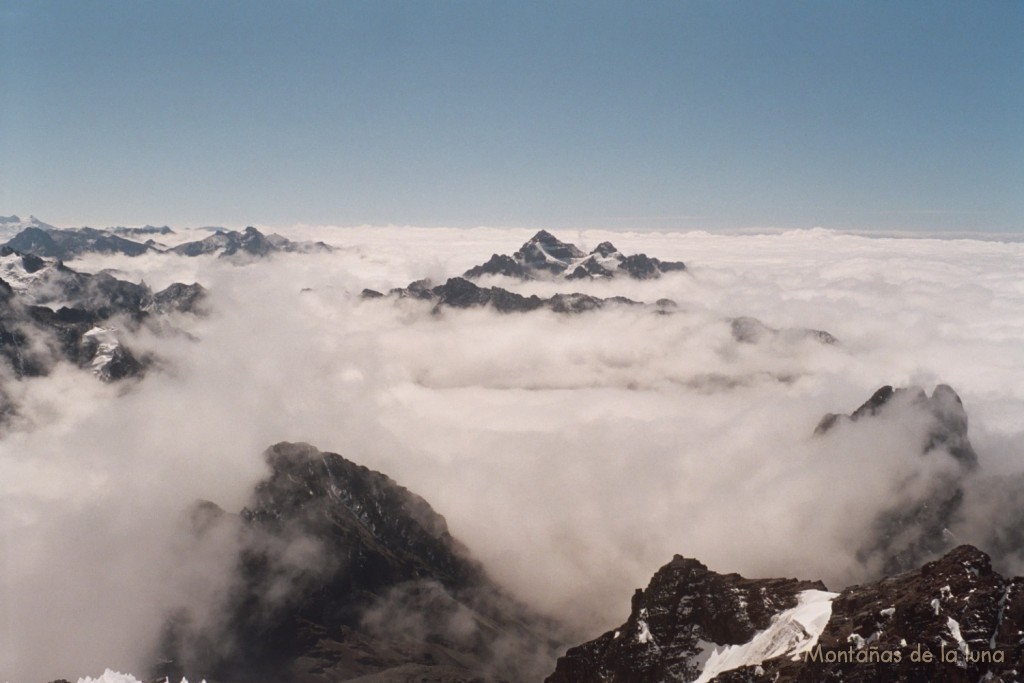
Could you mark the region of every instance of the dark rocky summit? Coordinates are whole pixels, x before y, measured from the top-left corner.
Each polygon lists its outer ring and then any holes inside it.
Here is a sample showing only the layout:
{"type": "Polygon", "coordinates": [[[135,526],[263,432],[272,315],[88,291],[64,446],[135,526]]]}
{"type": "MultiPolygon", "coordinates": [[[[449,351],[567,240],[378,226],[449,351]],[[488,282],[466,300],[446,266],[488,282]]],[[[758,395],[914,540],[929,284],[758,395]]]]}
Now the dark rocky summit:
{"type": "Polygon", "coordinates": [[[168,621],[164,650],[167,657],[158,674],[225,681],[414,681],[539,681],[555,655],[554,627],[508,597],[449,533],[444,519],[423,500],[384,475],[305,444],[280,443],[265,452],[272,474],[257,486],[250,504],[236,517],[209,503],[199,507],[194,515],[198,544],[214,525],[231,525],[240,547],[234,584],[217,609],[220,618],[193,622],[185,612],[168,621]]]}
{"type": "Polygon", "coordinates": [[[664,273],[686,270],[683,262],[667,262],[641,254],[627,256],[622,254],[609,242],[603,242],[588,254],[572,244],[563,242],[547,231],[541,230],[525,243],[511,256],[494,254],[486,263],[467,270],[463,277],[473,279],[486,275],[501,275],[523,279],[562,277],[570,280],[608,278],[621,274],[636,279],[651,279],[659,277],[664,273]]]}
{"type": "Polygon", "coordinates": [[[645,590],[637,589],[633,597],[630,615],[625,623],[592,641],[570,649],[559,659],[554,673],[546,679],[550,683],[609,681],[659,682],[664,681],[693,681],[700,675],[703,663],[715,645],[747,643],[758,632],[769,626],[774,615],[797,605],[797,595],[803,590],[825,590],[822,583],[787,579],[750,580],[736,574],[718,575],[696,560],[677,556],[656,573],[645,590]]]}
{"type": "Polygon", "coordinates": [[[645,591],[637,591],[628,620],[618,628],[570,650],[559,660],[547,683],[693,681],[698,679],[720,683],[816,683],[824,681],[914,683],[949,682],[1020,681],[1024,665],[1024,577],[1005,578],[993,570],[988,556],[972,546],[959,546],[938,560],[911,571],[872,583],[849,587],[838,594],[800,593],[821,584],[778,579],[754,581],[735,575],[717,575],[698,562],[678,557],[657,572],[645,591]],[[815,610],[793,610],[800,596],[813,596],[815,610]],[[726,645],[740,646],[724,652],[726,645]]]}

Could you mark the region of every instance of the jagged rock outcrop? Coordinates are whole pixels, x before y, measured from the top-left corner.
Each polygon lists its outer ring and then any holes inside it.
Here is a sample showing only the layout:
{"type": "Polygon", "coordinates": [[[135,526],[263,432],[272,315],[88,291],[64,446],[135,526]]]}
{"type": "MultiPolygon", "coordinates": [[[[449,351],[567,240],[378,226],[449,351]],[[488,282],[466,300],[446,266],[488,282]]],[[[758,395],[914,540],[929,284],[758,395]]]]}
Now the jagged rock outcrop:
{"type": "Polygon", "coordinates": [[[372,680],[491,681],[537,681],[554,657],[553,625],[537,617],[505,594],[449,533],[445,520],[422,499],[384,475],[305,444],[280,443],[265,452],[272,474],[257,486],[251,503],[236,517],[207,504],[196,511],[200,531],[216,524],[234,524],[240,546],[232,591],[217,608],[220,628],[206,628],[179,614],[169,622],[164,650],[169,659],[158,673],[176,678],[183,673],[226,681],[340,681],[372,675],[372,680]]]}
{"type": "Polygon", "coordinates": [[[328,252],[334,249],[323,242],[305,242],[293,241],[277,234],[265,235],[251,225],[240,231],[218,229],[211,235],[201,240],[188,242],[172,247],[168,252],[190,257],[212,254],[216,254],[220,257],[227,258],[238,256],[263,257],[276,252],[295,252],[299,253],[328,252]]]}
{"type": "Polygon", "coordinates": [[[946,682],[1019,681],[1024,664],[1024,577],[1005,578],[993,570],[988,556],[972,546],[959,546],[938,560],[911,571],[868,584],[852,586],[837,594],[817,593],[818,584],[788,580],[754,582],[735,575],[719,576],[696,561],[678,557],[659,571],[645,591],[638,591],[627,623],[597,639],[570,649],[558,662],[547,683],[589,683],[593,681],[714,681],[718,683],[817,683],[823,681],[914,683],[946,682]],[[756,629],[741,628],[749,621],[756,629]]]}
{"type": "Polygon", "coordinates": [[[465,272],[464,277],[472,279],[487,275],[501,275],[523,279],[562,277],[569,280],[607,278],[622,274],[635,279],[651,279],[660,277],[663,273],[685,271],[685,264],[681,262],[664,261],[641,254],[624,256],[609,242],[603,242],[588,254],[571,243],[562,242],[549,232],[541,230],[525,243],[511,256],[495,254],[486,262],[465,272]]]}
{"type": "Polygon", "coordinates": [[[570,649],[558,660],[555,672],[546,679],[547,683],[566,683],[598,681],[628,681],[636,683],[695,680],[715,645],[747,643],[757,632],[768,628],[774,615],[797,605],[799,594],[804,591],[825,590],[822,583],[789,579],[750,580],[736,574],[717,574],[698,561],[678,556],[656,572],[645,590],[637,589],[632,600],[631,613],[625,623],[592,641],[570,649]]]}

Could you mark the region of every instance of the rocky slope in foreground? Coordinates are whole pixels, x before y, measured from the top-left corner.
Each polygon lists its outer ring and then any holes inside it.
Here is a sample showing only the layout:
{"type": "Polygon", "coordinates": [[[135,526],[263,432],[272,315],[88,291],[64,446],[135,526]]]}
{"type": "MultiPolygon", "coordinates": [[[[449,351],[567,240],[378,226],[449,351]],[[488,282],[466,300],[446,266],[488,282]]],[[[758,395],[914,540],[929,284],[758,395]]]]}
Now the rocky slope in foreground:
{"type": "Polygon", "coordinates": [[[657,572],[645,590],[637,590],[627,622],[592,641],[568,650],[546,683],[713,681],[720,683],[817,683],[825,681],[914,683],[1019,681],[1024,670],[1024,577],[1005,578],[993,571],[988,556],[972,546],[959,546],[940,559],[915,570],[869,584],[853,586],[837,594],[822,591],[823,586],[789,579],[753,580],[713,572],[699,562],[678,556],[657,572]]]}
{"type": "Polygon", "coordinates": [[[558,650],[554,625],[535,615],[504,593],[449,533],[445,521],[428,503],[382,474],[306,444],[279,443],[265,453],[272,474],[258,485],[251,502],[239,515],[228,515],[209,502],[195,510],[195,543],[222,543],[227,536],[238,546],[234,581],[221,603],[202,619],[185,610],[168,621],[161,675],[232,682],[437,681],[536,681],[542,678],[558,650]]]}

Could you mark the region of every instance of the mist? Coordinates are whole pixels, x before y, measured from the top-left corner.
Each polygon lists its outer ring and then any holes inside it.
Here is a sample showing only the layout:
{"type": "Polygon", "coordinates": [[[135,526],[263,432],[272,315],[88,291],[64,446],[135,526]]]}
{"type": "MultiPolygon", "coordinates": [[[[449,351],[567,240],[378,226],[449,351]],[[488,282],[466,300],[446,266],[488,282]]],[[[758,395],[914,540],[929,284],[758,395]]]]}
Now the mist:
{"type": "MultiPolygon", "coordinates": [[[[648,301],[671,297],[679,306],[667,316],[628,306],[569,316],[542,311],[504,315],[488,310],[431,310],[429,303],[359,298],[363,287],[384,291],[427,276],[441,282],[498,253],[510,253],[532,234],[526,230],[295,227],[288,238],[322,240],[340,248],[332,254],[285,255],[254,263],[153,254],[136,258],[91,256],[67,265],[90,272],[107,268],[159,290],[174,281],[199,282],[210,291],[208,317],[173,320],[181,335],[138,330],[128,344],[160,360],[141,382],[105,385],[84,371],[61,365],[51,376],[3,385],[21,410],[0,441],[0,679],[19,682],[99,674],[106,668],[143,672],[168,613],[184,607],[198,615],[229,579],[231,544],[216,552],[182,551],[188,509],[199,499],[238,512],[265,471],[261,452],[277,441],[303,441],[383,472],[430,502],[495,579],[521,600],[589,638],[623,621],[631,594],[676,553],[697,558],[718,571],[824,580],[833,590],[868,577],[878,567],[856,554],[879,511],[922,495],[954,470],[950,457],[919,457],[926,424],[912,411],[814,436],[815,427],[824,413],[850,413],[882,385],[951,385],[963,399],[981,468],[974,481],[1024,474],[1024,244],[999,241],[873,238],[814,230],[761,235],[582,231],[556,235],[585,249],[609,239],[622,251],[685,261],[689,270],[652,281],[490,282],[528,295],[570,291],[648,301]],[[773,328],[827,330],[838,344],[783,333],[751,345],[733,338],[730,320],[751,315],[773,328]]],[[[1017,488],[989,498],[980,484],[969,492],[958,541],[984,543],[992,518],[1013,519],[1017,488]]],[[[1008,541],[997,556],[1019,572],[1019,555],[1008,541]]]]}

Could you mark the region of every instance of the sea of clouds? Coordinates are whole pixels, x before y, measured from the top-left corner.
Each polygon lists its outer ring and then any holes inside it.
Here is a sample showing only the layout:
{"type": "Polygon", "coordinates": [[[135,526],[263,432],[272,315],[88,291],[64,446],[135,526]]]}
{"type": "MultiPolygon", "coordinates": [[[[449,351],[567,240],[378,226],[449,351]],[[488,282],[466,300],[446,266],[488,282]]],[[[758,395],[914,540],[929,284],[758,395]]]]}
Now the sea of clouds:
{"type": "MultiPolygon", "coordinates": [[[[502,315],[489,310],[432,312],[429,303],[359,299],[364,286],[383,291],[426,277],[442,282],[497,253],[512,253],[533,231],[514,229],[333,228],[304,226],[281,232],[293,239],[319,239],[339,248],[332,254],[287,255],[244,265],[210,257],[89,257],[67,264],[80,270],[116,269],[120,276],[160,289],[175,281],[200,282],[210,290],[210,316],[174,321],[187,334],[136,333],[131,347],[156,354],[160,363],[140,382],[107,386],[75,367],[5,386],[22,410],[0,436],[0,680],[35,681],[100,674],[107,668],[143,672],[167,612],[186,603],[199,611],[227,584],[231,554],[195,551],[182,540],[189,508],[201,498],[238,512],[265,471],[260,453],[278,440],[305,441],[381,471],[428,500],[496,580],[534,608],[568,623],[583,640],[623,622],[631,594],[676,553],[700,559],[717,571],[822,578],[832,590],[870,576],[878,568],[855,554],[880,509],[928,490],[928,482],[949,472],[948,461],[920,458],[921,427],[908,418],[816,438],[812,431],[825,412],[850,413],[882,385],[952,385],[963,399],[983,476],[1008,480],[1024,469],[1024,243],[998,240],[875,238],[816,230],[761,234],[555,232],[586,250],[608,239],[622,251],[687,262],[688,271],[645,282],[491,282],[526,294],[574,291],[646,301],[669,297],[679,305],[669,316],[623,306],[571,317],[548,312],[502,315]],[[732,338],[730,319],[751,315],[777,330],[825,329],[840,341],[832,346],[792,333],[745,345],[732,338]]],[[[957,539],[981,543],[991,520],[1013,514],[1014,489],[997,498],[981,485],[969,495],[957,539]]],[[[1002,554],[1004,571],[1024,570],[1013,553],[1002,554]]]]}

